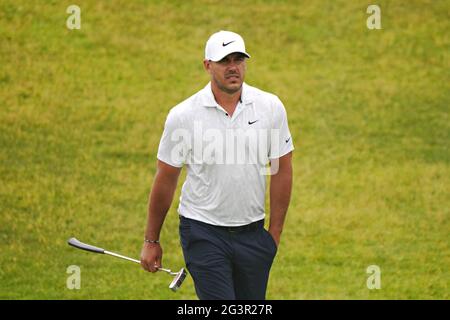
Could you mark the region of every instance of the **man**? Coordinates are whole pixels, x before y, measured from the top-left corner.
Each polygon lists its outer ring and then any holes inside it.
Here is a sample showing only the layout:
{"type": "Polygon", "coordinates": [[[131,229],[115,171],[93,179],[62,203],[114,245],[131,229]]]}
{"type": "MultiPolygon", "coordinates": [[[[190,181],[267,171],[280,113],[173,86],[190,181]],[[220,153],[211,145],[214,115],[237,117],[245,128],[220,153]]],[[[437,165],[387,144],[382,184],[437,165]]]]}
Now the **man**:
{"type": "Polygon", "coordinates": [[[291,155],[294,148],[289,130],[285,108],[276,96],[245,84],[246,60],[251,56],[246,52],[244,41],[240,35],[229,31],[221,31],[212,35],[206,43],[204,65],[211,79],[207,86],[170,110],[158,150],[157,169],[149,201],[148,219],[140,265],[147,271],[156,272],[162,261],[162,249],[159,240],[160,231],[173,198],[181,168],[185,165],[187,169],[187,176],[182,188],[179,207],[180,223],[179,232],[186,265],[193,279],[199,299],[265,299],[270,268],[277,251],[290,198],[292,179],[291,155]],[[264,230],[266,174],[269,161],[271,166],[272,175],[270,181],[270,225],[268,231],[264,230]]]}

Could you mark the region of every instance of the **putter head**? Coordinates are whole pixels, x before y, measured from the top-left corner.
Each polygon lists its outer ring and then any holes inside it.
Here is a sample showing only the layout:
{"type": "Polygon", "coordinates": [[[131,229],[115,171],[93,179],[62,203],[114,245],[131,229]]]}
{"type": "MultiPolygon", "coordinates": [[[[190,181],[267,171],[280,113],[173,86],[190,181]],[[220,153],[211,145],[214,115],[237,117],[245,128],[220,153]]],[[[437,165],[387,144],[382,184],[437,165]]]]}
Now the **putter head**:
{"type": "Polygon", "coordinates": [[[170,289],[175,292],[176,291],[178,290],[185,279],[187,275],[187,273],[185,269],[183,267],[177,274],[174,278],[170,285],[169,284],[169,289],[170,289]]]}

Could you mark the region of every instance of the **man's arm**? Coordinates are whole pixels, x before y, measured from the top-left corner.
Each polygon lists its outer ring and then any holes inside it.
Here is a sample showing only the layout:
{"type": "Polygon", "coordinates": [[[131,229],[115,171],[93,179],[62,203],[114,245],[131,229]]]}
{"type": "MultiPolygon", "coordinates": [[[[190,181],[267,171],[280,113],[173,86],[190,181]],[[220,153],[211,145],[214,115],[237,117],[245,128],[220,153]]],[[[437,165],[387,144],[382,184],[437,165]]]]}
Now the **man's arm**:
{"type": "MultiPolygon", "coordinates": [[[[145,238],[151,240],[159,240],[160,232],[167,213],[171,205],[176,187],[181,168],[171,166],[159,160],[157,161],[157,170],[150,196],[149,203],[147,225],[145,234],[145,238]]],[[[146,271],[157,272],[157,267],[161,267],[162,255],[163,254],[162,249],[159,243],[150,243],[144,242],[143,248],[141,254],[141,265],[146,271]]]]}
{"type": "Polygon", "coordinates": [[[279,158],[278,172],[271,176],[270,185],[270,220],[269,231],[278,246],[283,228],[285,218],[289,204],[292,186],[292,152],[291,152],[279,158]]]}

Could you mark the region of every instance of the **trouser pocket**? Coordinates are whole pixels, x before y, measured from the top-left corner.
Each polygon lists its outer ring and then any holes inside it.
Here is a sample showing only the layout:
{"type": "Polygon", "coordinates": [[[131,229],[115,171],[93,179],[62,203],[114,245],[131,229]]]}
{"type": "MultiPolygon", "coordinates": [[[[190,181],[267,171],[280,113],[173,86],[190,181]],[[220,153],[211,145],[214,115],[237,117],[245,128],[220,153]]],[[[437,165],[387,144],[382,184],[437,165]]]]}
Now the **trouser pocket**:
{"type": "Polygon", "coordinates": [[[278,248],[274,239],[270,233],[264,228],[262,229],[267,242],[267,243],[271,249],[274,256],[276,253],[278,248]]]}
{"type": "Polygon", "coordinates": [[[191,242],[192,232],[192,226],[189,220],[180,216],[179,231],[181,245],[183,249],[183,250],[187,250],[191,242]]]}

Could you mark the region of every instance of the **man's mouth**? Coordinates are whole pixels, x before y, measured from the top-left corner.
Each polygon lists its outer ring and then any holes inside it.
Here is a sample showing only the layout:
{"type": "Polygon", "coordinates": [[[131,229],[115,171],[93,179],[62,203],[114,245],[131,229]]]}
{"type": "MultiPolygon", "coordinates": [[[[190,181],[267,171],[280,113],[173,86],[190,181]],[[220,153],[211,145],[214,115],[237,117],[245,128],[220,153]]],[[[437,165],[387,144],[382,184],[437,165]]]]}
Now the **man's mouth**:
{"type": "Polygon", "coordinates": [[[233,74],[229,75],[228,75],[224,78],[229,79],[233,79],[231,78],[240,79],[239,75],[233,74]]]}

